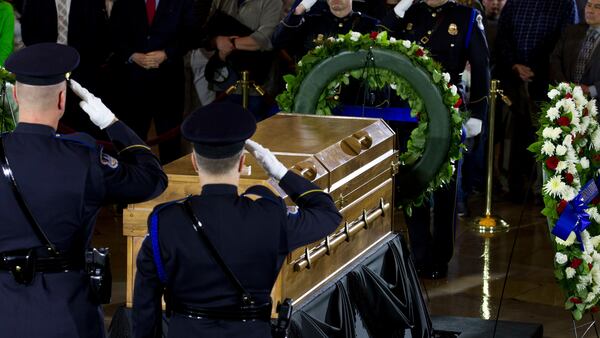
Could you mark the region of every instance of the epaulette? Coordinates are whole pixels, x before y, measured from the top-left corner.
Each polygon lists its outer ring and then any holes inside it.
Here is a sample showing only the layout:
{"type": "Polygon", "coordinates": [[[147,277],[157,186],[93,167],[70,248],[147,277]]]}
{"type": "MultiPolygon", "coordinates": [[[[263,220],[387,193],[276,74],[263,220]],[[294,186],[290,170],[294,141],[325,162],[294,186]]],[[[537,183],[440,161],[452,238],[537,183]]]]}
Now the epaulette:
{"type": "Polygon", "coordinates": [[[90,149],[97,149],[96,141],[93,137],[88,134],[84,133],[75,133],[66,135],[58,134],[57,133],[56,138],[68,142],[81,145],[90,149]]]}
{"type": "Polygon", "coordinates": [[[167,280],[166,272],[162,260],[160,252],[159,240],[158,233],[159,213],[163,210],[170,206],[182,203],[190,197],[188,197],[181,199],[168,202],[157,205],[153,210],[149,216],[148,221],[148,232],[151,242],[154,262],[159,280],[164,284],[166,284],[167,280]]]}
{"type": "Polygon", "coordinates": [[[273,192],[268,188],[264,186],[260,185],[256,185],[249,187],[242,195],[242,196],[251,195],[255,195],[275,203],[279,205],[284,206],[282,199],[273,192]]]}

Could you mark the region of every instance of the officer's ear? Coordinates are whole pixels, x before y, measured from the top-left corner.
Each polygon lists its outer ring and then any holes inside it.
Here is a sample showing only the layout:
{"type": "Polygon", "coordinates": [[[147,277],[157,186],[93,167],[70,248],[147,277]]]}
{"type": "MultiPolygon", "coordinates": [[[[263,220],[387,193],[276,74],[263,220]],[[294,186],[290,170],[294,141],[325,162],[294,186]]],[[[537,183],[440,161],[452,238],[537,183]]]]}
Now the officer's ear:
{"type": "Polygon", "coordinates": [[[196,156],[194,151],[192,151],[191,156],[191,160],[193,167],[196,173],[197,172],[198,174],[198,167],[196,159],[196,156]]]}
{"type": "Polygon", "coordinates": [[[238,165],[238,173],[241,173],[244,168],[245,156],[245,154],[242,154],[240,157],[240,159],[238,165]]]}
{"type": "Polygon", "coordinates": [[[66,102],[66,87],[60,91],[58,97],[58,107],[57,107],[60,111],[64,111],[66,102]]]}
{"type": "Polygon", "coordinates": [[[13,87],[12,95],[15,103],[18,105],[19,104],[18,100],[17,91],[18,84],[16,82],[15,85],[13,87]]]}

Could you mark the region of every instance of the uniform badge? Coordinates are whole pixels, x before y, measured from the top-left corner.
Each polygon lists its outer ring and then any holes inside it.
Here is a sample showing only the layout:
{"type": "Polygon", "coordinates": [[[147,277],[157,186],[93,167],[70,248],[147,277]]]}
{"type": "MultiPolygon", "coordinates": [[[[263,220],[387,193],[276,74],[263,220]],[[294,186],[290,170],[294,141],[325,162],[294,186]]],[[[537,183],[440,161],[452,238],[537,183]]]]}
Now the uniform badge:
{"type": "Polygon", "coordinates": [[[294,215],[298,214],[299,210],[300,209],[296,206],[287,206],[287,214],[290,215],[294,215]]]}
{"type": "Polygon", "coordinates": [[[483,19],[481,14],[478,14],[478,15],[476,19],[478,28],[483,31],[484,30],[483,19]]]}
{"type": "Polygon", "coordinates": [[[451,23],[448,28],[448,33],[453,36],[456,36],[458,33],[458,28],[456,24],[452,23],[451,23]]]}
{"type": "Polygon", "coordinates": [[[118,167],[118,160],[111,156],[107,154],[103,153],[101,153],[100,160],[101,164],[102,164],[111,168],[114,169],[118,167]]]}
{"type": "Polygon", "coordinates": [[[406,27],[406,30],[412,30],[413,26],[413,25],[412,23],[408,23],[406,27]]]}

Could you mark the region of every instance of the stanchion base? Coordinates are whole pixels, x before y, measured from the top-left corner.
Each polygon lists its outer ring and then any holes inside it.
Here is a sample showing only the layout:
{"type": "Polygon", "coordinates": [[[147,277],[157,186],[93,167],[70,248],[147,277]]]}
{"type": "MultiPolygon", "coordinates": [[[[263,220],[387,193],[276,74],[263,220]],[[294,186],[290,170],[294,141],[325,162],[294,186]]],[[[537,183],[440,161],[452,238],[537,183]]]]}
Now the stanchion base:
{"type": "Polygon", "coordinates": [[[499,216],[495,215],[484,215],[486,216],[477,217],[472,221],[473,230],[483,234],[491,234],[509,231],[510,225],[503,219],[499,216]]]}

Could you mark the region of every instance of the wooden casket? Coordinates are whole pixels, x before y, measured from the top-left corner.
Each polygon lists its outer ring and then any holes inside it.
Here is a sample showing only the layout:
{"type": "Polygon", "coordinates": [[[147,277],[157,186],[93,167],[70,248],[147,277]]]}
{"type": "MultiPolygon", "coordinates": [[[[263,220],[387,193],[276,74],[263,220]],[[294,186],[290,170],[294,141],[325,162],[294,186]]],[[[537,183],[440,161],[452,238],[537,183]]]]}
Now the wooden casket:
{"type": "MultiPolygon", "coordinates": [[[[293,298],[296,303],[301,302],[313,289],[334,278],[339,271],[374,245],[392,230],[393,204],[393,178],[398,168],[395,133],[380,119],[329,117],[310,115],[279,114],[257,124],[258,128],[252,139],[270,149],[283,164],[312,181],[331,194],[345,219],[335,232],[323,239],[291,253],[284,264],[272,293],[274,304],[286,297],[293,298]]],[[[127,239],[127,306],[131,308],[135,273],[135,261],[142,241],[147,232],[147,217],[155,205],[200,192],[199,179],[192,166],[190,156],[185,156],[163,167],[169,178],[169,186],[163,194],[151,201],[130,205],[123,213],[123,231],[127,239]]],[[[241,193],[249,186],[259,184],[267,186],[284,198],[289,205],[293,204],[278,187],[272,186],[266,174],[252,156],[248,154],[245,164],[250,167],[249,173],[242,176],[239,189],[241,193]]]]}

